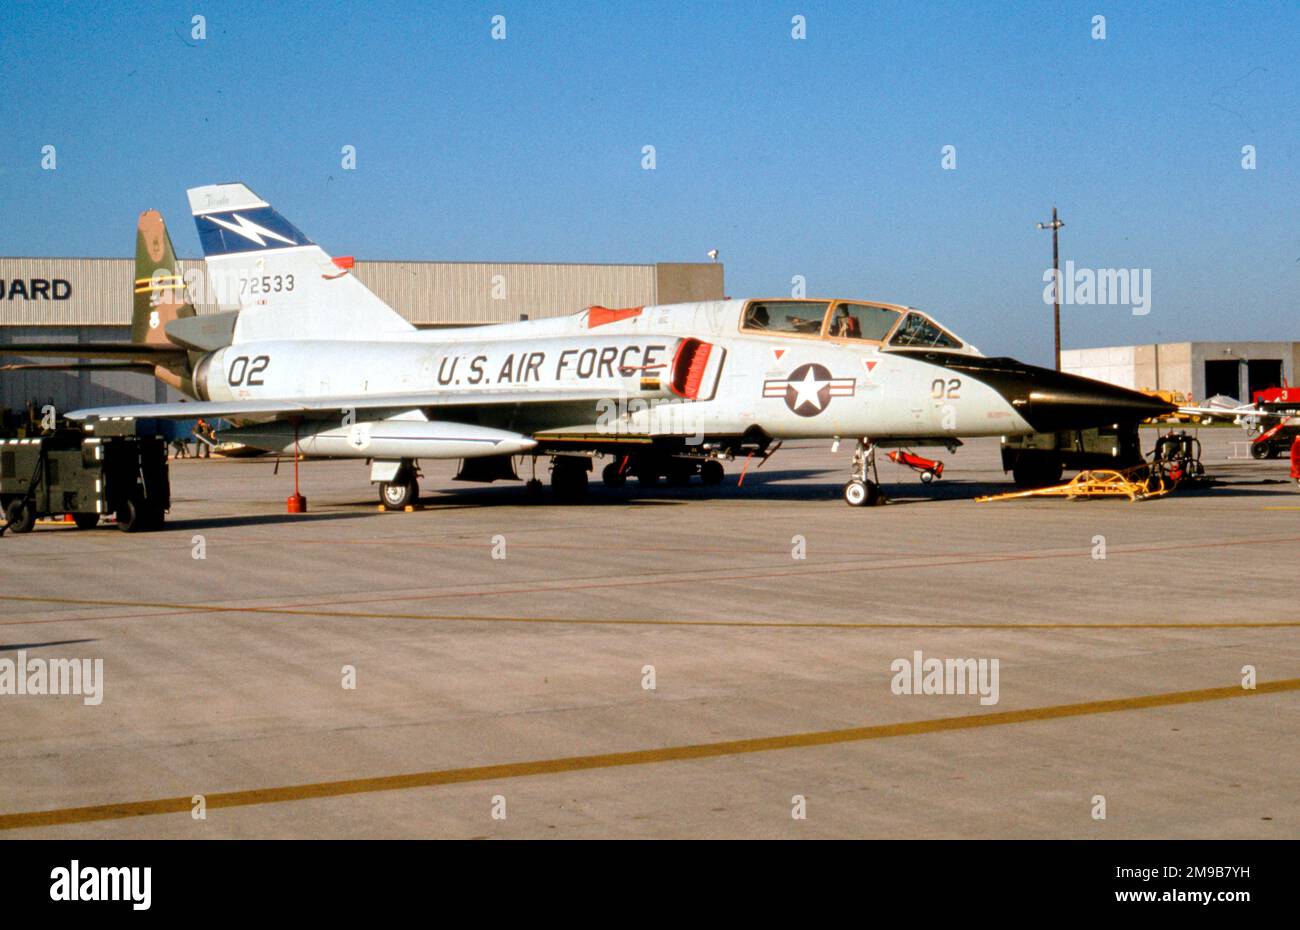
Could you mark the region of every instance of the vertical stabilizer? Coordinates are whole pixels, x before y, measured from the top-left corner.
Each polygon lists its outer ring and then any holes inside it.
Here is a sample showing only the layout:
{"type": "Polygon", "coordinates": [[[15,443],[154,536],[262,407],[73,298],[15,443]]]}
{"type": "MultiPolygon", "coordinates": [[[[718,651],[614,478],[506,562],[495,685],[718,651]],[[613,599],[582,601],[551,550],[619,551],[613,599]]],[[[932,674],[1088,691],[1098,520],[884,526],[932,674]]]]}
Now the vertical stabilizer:
{"type": "Polygon", "coordinates": [[[263,339],[366,339],[399,338],[415,328],[373,293],[263,199],[241,183],[231,183],[192,188],[187,192],[205,257],[209,280],[221,304],[241,309],[234,336],[235,342],[263,339]]]}

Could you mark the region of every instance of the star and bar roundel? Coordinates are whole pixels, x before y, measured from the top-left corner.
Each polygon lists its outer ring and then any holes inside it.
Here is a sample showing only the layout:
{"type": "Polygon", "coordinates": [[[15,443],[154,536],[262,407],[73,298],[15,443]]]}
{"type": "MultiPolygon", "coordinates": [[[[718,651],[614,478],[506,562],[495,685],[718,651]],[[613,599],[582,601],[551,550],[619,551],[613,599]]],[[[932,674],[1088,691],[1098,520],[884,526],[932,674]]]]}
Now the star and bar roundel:
{"type": "Polygon", "coordinates": [[[808,363],[795,368],[786,379],[768,379],[764,381],[763,394],[764,398],[783,398],[791,411],[798,415],[808,417],[817,415],[825,409],[833,397],[853,396],[855,392],[856,378],[835,378],[825,366],[815,363],[808,363]]]}

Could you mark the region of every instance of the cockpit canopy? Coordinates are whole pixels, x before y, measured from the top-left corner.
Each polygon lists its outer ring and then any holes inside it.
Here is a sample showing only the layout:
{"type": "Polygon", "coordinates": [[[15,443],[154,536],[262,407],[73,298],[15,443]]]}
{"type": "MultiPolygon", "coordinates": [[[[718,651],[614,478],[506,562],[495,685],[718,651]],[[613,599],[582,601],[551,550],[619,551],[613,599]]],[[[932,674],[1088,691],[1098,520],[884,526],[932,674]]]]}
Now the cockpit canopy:
{"type": "Polygon", "coordinates": [[[889,345],[897,347],[933,347],[955,349],[960,349],[964,345],[961,341],[923,314],[910,310],[898,326],[889,340],[889,345]]]}
{"type": "Polygon", "coordinates": [[[741,321],[741,331],[755,334],[792,335],[841,341],[878,343],[884,348],[938,348],[962,351],[964,343],[921,312],[903,307],[854,301],[775,299],[750,301],[743,310],[741,321]]]}

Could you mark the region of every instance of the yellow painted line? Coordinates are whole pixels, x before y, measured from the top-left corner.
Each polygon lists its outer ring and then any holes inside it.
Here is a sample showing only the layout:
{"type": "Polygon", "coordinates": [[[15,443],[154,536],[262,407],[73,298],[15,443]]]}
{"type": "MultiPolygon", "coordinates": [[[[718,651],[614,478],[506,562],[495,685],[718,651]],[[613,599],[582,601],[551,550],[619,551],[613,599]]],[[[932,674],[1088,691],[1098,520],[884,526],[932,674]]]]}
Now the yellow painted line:
{"type": "MultiPolygon", "coordinates": [[[[630,766],[705,759],[787,749],[824,746],[886,738],[990,727],[1295,691],[1300,690],[1300,678],[1258,683],[1255,691],[1233,686],[898,723],[653,749],[560,758],[219,793],[204,794],[206,809],[220,809],[380,792],[630,766]]],[[[192,811],[192,795],[180,797],[0,815],[0,830],[45,827],[192,811]]]]}
{"type": "MultiPolygon", "coordinates": [[[[546,624],[589,626],[724,627],[752,629],[823,629],[900,631],[929,630],[1112,630],[1273,629],[1300,628],[1300,620],[1221,622],[1054,622],[1028,623],[930,622],[926,623],[829,621],[758,621],[721,619],[676,620],[657,618],[594,618],[509,616],[321,610],[308,607],[246,606],[69,598],[0,594],[0,600],[91,607],[103,607],[174,611],[190,614],[217,613],[248,615],[258,614],[325,619],[403,620],[456,623],[546,624]]],[[[93,618],[0,620],[0,627],[33,624],[91,622],[93,618]]]]}

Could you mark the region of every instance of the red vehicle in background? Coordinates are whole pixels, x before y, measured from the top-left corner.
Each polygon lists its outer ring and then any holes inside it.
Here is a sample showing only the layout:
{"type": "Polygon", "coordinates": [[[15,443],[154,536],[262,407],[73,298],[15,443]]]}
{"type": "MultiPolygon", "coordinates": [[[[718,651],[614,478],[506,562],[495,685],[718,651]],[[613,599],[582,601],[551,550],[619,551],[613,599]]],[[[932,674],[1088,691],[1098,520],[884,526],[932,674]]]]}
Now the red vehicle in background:
{"type": "Polygon", "coordinates": [[[1282,410],[1300,411],[1300,388],[1285,385],[1281,387],[1275,387],[1255,392],[1251,400],[1260,408],[1273,407],[1282,410]]]}
{"type": "Polygon", "coordinates": [[[1255,416],[1262,416],[1259,434],[1252,440],[1251,454],[1256,459],[1276,458],[1290,448],[1292,463],[1292,478],[1300,478],[1296,473],[1296,440],[1300,438],[1300,388],[1285,385],[1255,392],[1252,398],[1255,416]],[[1266,426],[1266,420],[1277,416],[1277,422],[1270,426],[1266,426]]]}

